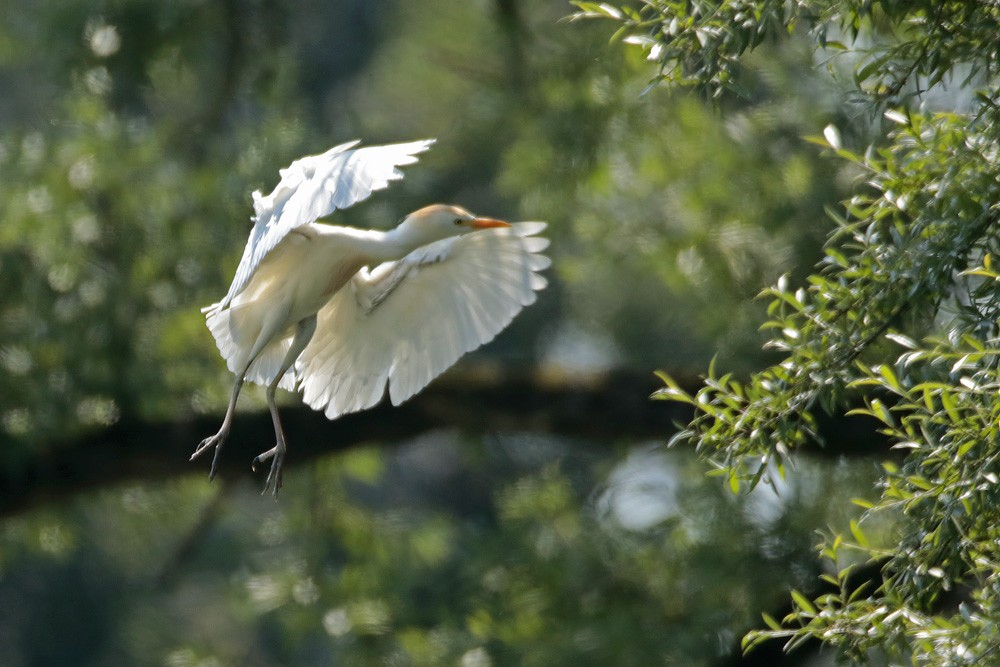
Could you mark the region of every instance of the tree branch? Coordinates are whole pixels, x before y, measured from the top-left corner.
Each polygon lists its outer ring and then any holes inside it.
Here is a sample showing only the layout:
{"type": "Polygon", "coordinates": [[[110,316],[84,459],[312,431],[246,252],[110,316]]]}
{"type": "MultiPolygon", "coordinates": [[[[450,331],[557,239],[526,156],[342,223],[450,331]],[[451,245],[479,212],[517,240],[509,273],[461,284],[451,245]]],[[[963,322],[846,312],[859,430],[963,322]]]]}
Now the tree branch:
{"type": "MultiPolygon", "coordinates": [[[[398,408],[384,402],[373,409],[329,421],[321,414],[301,405],[282,407],[281,414],[290,450],[286,464],[292,466],[366,443],[392,445],[436,429],[458,429],[467,433],[526,432],[574,437],[603,442],[649,439],[665,440],[692,416],[688,407],[678,403],[648,400],[651,393],[661,386],[652,374],[625,370],[586,375],[569,375],[547,370],[511,370],[491,365],[463,366],[446,373],[419,395],[398,408]]],[[[0,517],[80,492],[133,480],[155,480],[183,474],[207,474],[209,460],[187,461],[198,441],[217,430],[222,416],[215,415],[156,422],[124,417],[112,427],[39,448],[36,455],[24,462],[0,462],[0,517]]],[[[238,413],[220,463],[220,477],[229,479],[251,476],[250,460],[273,445],[273,429],[268,412],[238,413]]],[[[875,431],[874,422],[863,417],[832,417],[819,422],[825,442],[837,444],[808,451],[824,456],[888,455],[887,442],[875,431]]],[[[691,378],[684,383],[694,392],[701,382],[691,378]]]]}

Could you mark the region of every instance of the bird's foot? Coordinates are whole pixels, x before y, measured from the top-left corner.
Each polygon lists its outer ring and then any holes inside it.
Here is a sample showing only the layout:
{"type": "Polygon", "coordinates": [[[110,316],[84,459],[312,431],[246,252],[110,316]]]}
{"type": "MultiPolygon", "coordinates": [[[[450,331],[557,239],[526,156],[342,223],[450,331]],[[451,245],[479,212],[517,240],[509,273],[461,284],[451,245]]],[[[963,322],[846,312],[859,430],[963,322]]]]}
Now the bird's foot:
{"type": "Polygon", "coordinates": [[[189,461],[193,461],[200,456],[206,451],[214,447],[215,451],[213,458],[209,476],[210,480],[214,479],[217,471],[219,460],[219,455],[222,449],[223,444],[228,436],[228,430],[224,428],[214,435],[207,438],[202,441],[191,456],[189,461]]]}
{"type": "Polygon", "coordinates": [[[254,459],[252,463],[252,469],[256,472],[258,464],[265,462],[269,459],[273,459],[271,467],[262,492],[262,495],[266,493],[270,487],[275,500],[282,485],[282,471],[286,448],[282,443],[280,443],[273,448],[261,454],[254,459]]]}

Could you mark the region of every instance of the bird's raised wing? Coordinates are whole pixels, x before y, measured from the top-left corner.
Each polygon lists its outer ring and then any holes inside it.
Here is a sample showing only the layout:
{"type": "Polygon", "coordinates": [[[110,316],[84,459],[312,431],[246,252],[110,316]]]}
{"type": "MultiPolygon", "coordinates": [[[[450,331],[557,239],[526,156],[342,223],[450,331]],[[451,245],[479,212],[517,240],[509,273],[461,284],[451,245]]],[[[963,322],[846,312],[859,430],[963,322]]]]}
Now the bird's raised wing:
{"type": "Polygon", "coordinates": [[[417,162],[416,155],[426,150],[435,140],[423,140],[413,142],[357,148],[358,141],[341,144],[321,154],[300,158],[285,169],[280,170],[281,180],[272,192],[264,197],[258,190],[253,193],[254,225],[228,293],[221,301],[205,310],[218,310],[225,307],[244,289],[262,260],[291,230],[364,200],[375,191],[385,188],[392,181],[403,177],[397,167],[417,162]]]}
{"type": "Polygon", "coordinates": [[[319,312],[317,330],[296,364],[296,375],[305,402],[330,418],[371,407],[381,400],[388,382],[391,401],[396,406],[415,394],[466,353],[493,339],[523,307],[535,301],[537,291],[545,287],[547,280],[537,273],[550,265],[550,260],[540,253],[548,246],[548,240],[534,236],[547,226],[539,222],[523,222],[507,227],[479,231],[429,244],[398,261],[382,264],[370,273],[362,271],[319,312]]]}

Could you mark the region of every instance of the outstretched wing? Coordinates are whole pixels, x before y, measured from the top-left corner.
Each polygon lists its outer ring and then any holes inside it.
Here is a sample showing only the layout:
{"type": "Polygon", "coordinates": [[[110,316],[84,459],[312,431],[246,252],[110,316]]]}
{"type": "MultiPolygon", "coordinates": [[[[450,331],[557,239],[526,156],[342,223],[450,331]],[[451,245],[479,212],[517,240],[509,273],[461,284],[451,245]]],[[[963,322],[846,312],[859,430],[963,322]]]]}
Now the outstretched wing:
{"type": "Polygon", "coordinates": [[[376,191],[387,187],[390,181],[403,178],[397,167],[417,162],[415,155],[426,150],[435,140],[424,140],[413,142],[357,148],[358,140],[334,147],[322,154],[300,158],[285,169],[280,170],[281,180],[273,191],[264,197],[260,192],[253,192],[254,225],[230,289],[224,299],[205,310],[218,310],[226,307],[246,286],[262,260],[291,230],[363,200],[376,191]]]}
{"type": "Polygon", "coordinates": [[[548,246],[548,240],[534,236],[545,228],[545,222],[521,222],[508,227],[478,231],[424,246],[399,261],[382,264],[370,273],[362,271],[319,312],[316,333],[295,366],[304,401],[330,418],[371,407],[382,399],[388,382],[391,401],[396,406],[415,394],[466,353],[493,339],[524,306],[532,303],[547,281],[538,272],[550,266],[550,260],[540,253],[548,246]]]}

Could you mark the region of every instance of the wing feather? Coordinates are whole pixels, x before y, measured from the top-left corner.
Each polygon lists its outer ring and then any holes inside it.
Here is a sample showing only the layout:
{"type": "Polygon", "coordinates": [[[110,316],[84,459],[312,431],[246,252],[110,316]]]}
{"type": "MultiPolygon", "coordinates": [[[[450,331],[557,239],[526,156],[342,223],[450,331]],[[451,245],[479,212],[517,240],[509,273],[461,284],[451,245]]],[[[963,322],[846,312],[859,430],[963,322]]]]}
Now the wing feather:
{"type": "Polygon", "coordinates": [[[525,306],[533,302],[545,280],[535,272],[551,265],[547,257],[538,254],[548,246],[548,240],[533,236],[545,229],[545,223],[525,222],[508,228],[484,230],[430,244],[399,260],[356,275],[350,289],[341,289],[318,314],[317,331],[297,362],[296,373],[304,401],[330,418],[371,407],[382,399],[387,387],[394,406],[410,398],[466,353],[495,338],[525,306]]]}
{"type": "Polygon", "coordinates": [[[281,180],[272,192],[265,196],[258,192],[253,192],[254,224],[229,291],[221,301],[206,308],[206,312],[218,311],[226,307],[246,286],[263,259],[293,229],[315,221],[338,210],[347,208],[365,199],[375,191],[385,188],[392,181],[403,177],[398,167],[412,164],[417,161],[416,155],[428,149],[434,139],[380,146],[358,147],[359,140],[339,145],[321,154],[300,158],[284,169],[279,170],[281,180]]]}

